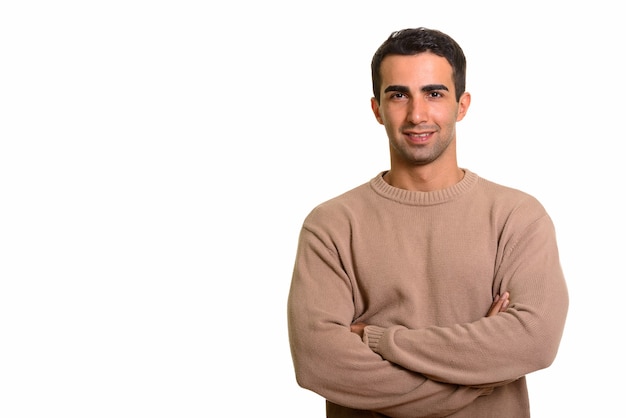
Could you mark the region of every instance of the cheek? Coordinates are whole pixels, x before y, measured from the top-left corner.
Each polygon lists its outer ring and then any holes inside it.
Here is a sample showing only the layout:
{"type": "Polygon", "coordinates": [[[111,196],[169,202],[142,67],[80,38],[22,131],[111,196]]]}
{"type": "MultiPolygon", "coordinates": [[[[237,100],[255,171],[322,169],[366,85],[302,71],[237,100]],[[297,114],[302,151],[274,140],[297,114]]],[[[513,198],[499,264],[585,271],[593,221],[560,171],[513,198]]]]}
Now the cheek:
{"type": "Polygon", "coordinates": [[[379,112],[379,121],[386,125],[399,125],[403,124],[406,117],[406,114],[403,109],[398,106],[392,107],[381,108],[379,112]]]}
{"type": "Polygon", "coordinates": [[[446,109],[440,109],[435,113],[431,114],[436,121],[438,125],[443,126],[449,126],[453,125],[462,118],[462,114],[458,110],[457,108],[453,109],[448,108],[446,109]]]}

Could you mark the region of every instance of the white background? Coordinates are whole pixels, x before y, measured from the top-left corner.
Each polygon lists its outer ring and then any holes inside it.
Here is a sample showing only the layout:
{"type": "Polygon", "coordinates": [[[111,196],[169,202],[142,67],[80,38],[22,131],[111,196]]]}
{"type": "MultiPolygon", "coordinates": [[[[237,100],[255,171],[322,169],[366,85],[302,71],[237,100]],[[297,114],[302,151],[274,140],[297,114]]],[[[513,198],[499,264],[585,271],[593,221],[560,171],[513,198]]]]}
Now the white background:
{"type": "Polygon", "coordinates": [[[6,1],[0,7],[0,417],[242,417],[247,416],[324,417],[324,400],[295,384],[287,337],[286,301],[300,224],[313,205],[364,182],[389,166],[385,133],[370,113],[370,58],[379,44],[394,30],[421,25],[442,30],[458,40],[468,57],[468,85],[474,98],[467,118],[458,125],[459,163],[483,177],[527,191],[540,199],[555,221],[572,302],[560,351],[552,367],[529,375],[533,418],[576,416],[615,416],[623,411],[623,311],[619,291],[624,280],[623,125],[624,102],[623,41],[626,35],[619,3],[611,1],[578,2],[404,1],[229,2],[128,0],[124,1],[6,1]]]}

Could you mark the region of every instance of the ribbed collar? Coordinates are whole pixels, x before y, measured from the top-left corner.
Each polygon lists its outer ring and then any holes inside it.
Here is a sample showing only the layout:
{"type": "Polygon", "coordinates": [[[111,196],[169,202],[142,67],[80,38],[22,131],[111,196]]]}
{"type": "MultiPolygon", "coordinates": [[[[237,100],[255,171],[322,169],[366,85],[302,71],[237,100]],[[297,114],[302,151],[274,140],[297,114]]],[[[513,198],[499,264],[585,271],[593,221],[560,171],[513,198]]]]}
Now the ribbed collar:
{"type": "Polygon", "coordinates": [[[444,203],[464,194],[474,186],[478,180],[478,175],[464,168],[465,175],[461,181],[450,187],[443,189],[430,192],[411,191],[394,187],[388,184],[383,178],[386,171],[381,172],[370,181],[370,185],[375,192],[383,197],[403,204],[412,205],[432,205],[444,203]]]}

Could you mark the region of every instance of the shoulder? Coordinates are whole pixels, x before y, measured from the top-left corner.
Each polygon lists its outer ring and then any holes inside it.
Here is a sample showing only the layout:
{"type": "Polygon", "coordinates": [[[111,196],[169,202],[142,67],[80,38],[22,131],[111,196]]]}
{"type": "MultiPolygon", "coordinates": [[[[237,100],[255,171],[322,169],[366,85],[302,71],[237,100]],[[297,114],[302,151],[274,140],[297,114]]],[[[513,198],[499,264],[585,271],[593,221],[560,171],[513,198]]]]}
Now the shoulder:
{"type": "Polygon", "coordinates": [[[500,218],[501,221],[508,223],[515,221],[515,223],[529,224],[543,218],[549,220],[548,214],[545,208],[539,200],[533,195],[525,191],[488,180],[478,176],[477,189],[477,193],[489,202],[491,208],[492,216],[500,218]]]}
{"type": "Polygon", "coordinates": [[[367,196],[370,192],[369,182],[360,185],[356,187],[319,204],[312,209],[306,219],[327,218],[331,216],[336,217],[354,210],[355,206],[359,206],[361,202],[367,199],[367,196]]]}
{"type": "Polygon", "coordinates": [[[361,219],[366,218],[374,206],[376,206],[377,195],[372,189],[371,184],[372,180],[370,180],[327,200],[322,202],[313,208],[306,217],[304,221],[304,227],[311,230],[321,228],[329,231],[334,230],[338,232],[347,232],[343,229],[349,229],[351,224],[361,219]]]}
{"type": "Polygon", "coordinates": [[[542,205],[537,198],[536,198],[531,194],[525,191],[488,180],[479,176],[478,179],[477,185],[480,191],[491,198],[496,203],[515,205],[526,205],[542,207],[542,205]]]}

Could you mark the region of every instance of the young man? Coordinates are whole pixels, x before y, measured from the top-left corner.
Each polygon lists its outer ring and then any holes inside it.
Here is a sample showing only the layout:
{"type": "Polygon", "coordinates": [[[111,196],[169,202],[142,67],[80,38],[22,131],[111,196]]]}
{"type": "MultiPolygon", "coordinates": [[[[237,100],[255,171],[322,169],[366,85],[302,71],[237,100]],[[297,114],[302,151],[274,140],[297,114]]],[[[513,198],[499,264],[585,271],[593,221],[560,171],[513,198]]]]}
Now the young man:
{"type": "Polygon", "coordinates": [[[568,293],[560,264],[553,223],[540,202],[526,193],[490,182],[457,165],[455,124],[466,116],[471,97],[465,90],[465,57],[459,45],[445,33],[420,27],[395,32],[379,47],[372,60],[373,93],[372,110],[378,122],[384,126],[389,140],[390,168],[366,183],[312,209],[302,226],[288,302],[289,335],[297,383],[325,397],[328,417],[530,417],[525,374],[548,367],[557,355],[568,308],[568,293]]]}

